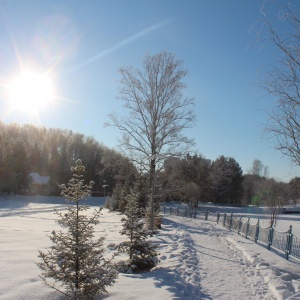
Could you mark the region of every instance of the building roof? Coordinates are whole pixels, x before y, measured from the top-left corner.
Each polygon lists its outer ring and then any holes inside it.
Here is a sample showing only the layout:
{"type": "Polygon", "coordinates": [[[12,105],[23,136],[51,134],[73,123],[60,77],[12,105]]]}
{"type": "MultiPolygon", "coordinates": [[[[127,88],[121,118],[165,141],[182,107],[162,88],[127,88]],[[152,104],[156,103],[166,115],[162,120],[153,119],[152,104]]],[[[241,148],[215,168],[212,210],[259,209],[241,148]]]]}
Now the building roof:
{"type": "Polygon", "coordinates": [[[47,185],[49,181],[50,177],[51,176],[41,176],[37,173],[30,173],[29,175],[32,179],[32,183],[38,185],[47,185]]]}

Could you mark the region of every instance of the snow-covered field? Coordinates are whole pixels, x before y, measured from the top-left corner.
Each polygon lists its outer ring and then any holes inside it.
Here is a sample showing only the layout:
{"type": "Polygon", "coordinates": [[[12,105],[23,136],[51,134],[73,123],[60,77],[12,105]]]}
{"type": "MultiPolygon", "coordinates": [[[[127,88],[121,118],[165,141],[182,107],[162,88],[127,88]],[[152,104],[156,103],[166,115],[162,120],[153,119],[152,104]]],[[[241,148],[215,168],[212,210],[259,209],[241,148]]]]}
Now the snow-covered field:
{"type": "MultiPolygon", "coordinates": [[[[159,249],[160,264],[150,272],[138,274],[120,274],[115,285],[108,288],[108,295],[94,298],[97,299],[219,299],[300,299],[300,262],[296,260],[287,261],[282,256],[236,234],[212,222],[167,215],[165,216],[162,230],[151,239],[160,244],[159,249]]],[[[0,300],[34,299],[64,299],[60,294],[43,285],[39,277],[40,271],[35,264],[38,260],[38,249],[43,250],[51,245],[48,235],[54,229],[60,229],[55,221],[54,208],[63,210],[66,204],[61,198],[32,197],[0,197],[0,300]]],[[[104,209],[100,224],[96,226],[96,235],[106,235],[106,243],[119,242],[124,238],[119,233],[121,226],[121,215],[104,209]]],[[[278,225],[286,231],[291,223],[295,230],[299,230],[299,216],[283,215],[278,225]]],[[[96,198],[95,203],[100,205],[104,202],[96,198]]]]}

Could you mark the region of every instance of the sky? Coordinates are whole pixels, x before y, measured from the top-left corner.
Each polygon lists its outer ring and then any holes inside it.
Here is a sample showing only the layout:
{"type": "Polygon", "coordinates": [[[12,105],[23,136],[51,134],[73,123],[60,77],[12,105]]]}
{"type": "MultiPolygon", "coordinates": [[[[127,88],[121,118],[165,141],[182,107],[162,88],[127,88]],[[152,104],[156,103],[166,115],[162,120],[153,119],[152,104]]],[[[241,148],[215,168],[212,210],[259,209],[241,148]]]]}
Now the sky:
{"type": "MultiPolygon", "coordinates": [[[[96,1],[58,0],[47,1],[33,0],[0,0],[0,120],[6,124],[17,122],[22,124],[29,123],[40,126],[65,129],[91,136],[108,147],[118,149],[119,132],[115,128],[103,126],[111,112],[126,113],[120,100],[117,100],[120,77],[119,69],[124,66],[132,66],[140,68],[146,54],[154,55],[162,51],[174,53],[178,59],[182,59],[188,72],[185,82],[188,86],[184,91],[185,96],[195,98],[195,111],[197,119],[194,127],[185,131],[186,135],[195,139],[195,150],[207,158],[213,160],[222,155],[234,158],[241,166],[245,174],[251,167],[254,159],[258,159],[269,168],[270,176],[284,181],[299,175],[299,170],[290,161],[274,148],[274,142],[266,138],[263,132],[267,119],[267,112],[272,109],[272,102],[259,87],[259,82],[263,80],[266,67],[274,62],[276,53],[270,44],[258,41],[257,34],[261,29],[264,16],[276,18],[278,12],[272,1],[254,0],[215,0],[211,1],[199,0],[100,0],[96,1]],[[12,106],[8,91],[10,84],[21,74],[22,70],[39,72],[50,78],[55,92],[55,98],[37,109],[31,109],[30,103],[24,99],[22,109],[16,105],[12,106]]],[[[39,84],[39,96],[48,89],[43,84],[39,84]]],[[[14,85],[14,89],[23,96],[22,90],[14,85]]]]}

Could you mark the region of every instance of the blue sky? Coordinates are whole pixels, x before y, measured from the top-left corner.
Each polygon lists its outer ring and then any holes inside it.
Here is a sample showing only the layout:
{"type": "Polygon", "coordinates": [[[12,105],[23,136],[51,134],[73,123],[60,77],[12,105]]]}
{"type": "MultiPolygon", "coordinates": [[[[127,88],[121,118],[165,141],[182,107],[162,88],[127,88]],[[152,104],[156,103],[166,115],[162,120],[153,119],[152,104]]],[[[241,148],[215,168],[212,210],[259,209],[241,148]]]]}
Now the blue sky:
{"type": "Polygon", "coordinates": [[[213,160],[222,155],[234,157],[242,167],[245,174],[250,167],[254,159],[260,159],[264,164],[269,166],[271,176],[284,181],[298,175],[298,170],[279,152],[273,149],[273,143],[263,137],[263,126],[267,120],[266,112],[271,109],[270,99],[263,97],[263,92],[257,87],[263,76],[266,66],[275,60],[275,52],[270,44],[258,42],[255,31],[260,29],[263,15],[260,11],[276,17],[276,8],[272,6],[271,1],[253,0],[122,0],[90,1],[64,0],[41,1],[25,0],[1,1],[0,36],[1,47],[0,52],[0,118],[4,123],[18,122],[72,130],[90,136],[110,147],[117,148],[118,131],[113,128],[104,128],[103,124],[108,120],[108,114],[113,111],[123,113],[122,102],[117,100],[120,75],[118,71],[120,67],[131,65],[139,68],[146,53],[155,54],[161,51],[171,52],[184,61],[185,68],[189,71],[186,81],[187,87],[183,94],[195,97],[197,121],[195,127],[186,131],[187,136],[195,138],[197,151],[206,157],[213,160]],[[51,104],[40,109],[38,116],[24,111],[8,111],[8,101],[4,85],[21,71],[21,66],[49,73],[55,85],[57,98],[51,104]]]}

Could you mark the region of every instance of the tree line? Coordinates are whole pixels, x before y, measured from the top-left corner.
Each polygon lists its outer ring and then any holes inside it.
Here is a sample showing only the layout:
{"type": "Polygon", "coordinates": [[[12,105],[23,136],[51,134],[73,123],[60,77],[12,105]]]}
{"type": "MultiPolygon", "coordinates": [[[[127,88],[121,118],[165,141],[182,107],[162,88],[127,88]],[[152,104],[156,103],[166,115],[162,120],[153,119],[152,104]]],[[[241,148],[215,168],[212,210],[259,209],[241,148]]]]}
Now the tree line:
{"type": "Polygon", "coordinates": [[[278,181],[268,176],[268,167],[263,165],[261,161],[257,159],[254,160],[251,168],[244,174],[242,169],[238,162],[232,157],[226,157],[222,155],[213,161],[207,159],[200,155],[188,155],[181,159],[175,158],[167,159],[164,170],[160,172],[162,197],[165,200],[179,200],[187,202],[192,206],[197,206],[200,202],[211,202],[217,204],[232,205],[236,206],[247,205],[252,205],[257,206],[262,205],[266,205],[270,207],[280,203],[281,207],[286,204],[296,204],[300,195],[298,186],[300,182],[300,178],[294,178],[288,183],[278,181]]]}
{"type": "MultiPolygon", "coordinates": [[[[156,190],[155,197],[156,205],[155,209],[158,211],[158,204],[162,201],[181,201],[187,203],[192,207],[196,207],[201,203],[211,202],[215,204],[238,206],[247,205],[251,205],[256,207],[264,205],[277,210],[276,214],[281,211],[283,206],[289,204],[296,204],[300,196],[300,178],[296,177],[287,182],[282,182],[268,176],[268,167],[263,165],[261,161],[257,159],[254,160],[251,168],[244,174],[240,165],[234,158],[230,157],[221,156],[212,161],[200,155],[195,154],[193,155],[188,154],[182,158],[178,158],[172,157],[165,160],[163,168],[156,172],[156,190]]],[[[140,206],[146,207],[151,195],[151,187],[149,187],[149,173],[140,173],[133,186],[140,196],[139,200],[140,206]]],[[[110,209],[117,210],[124,212],[127,204],[126,197],[130,190],[130,186],[125,186],[117,185],[113,192],[114,197],[109,205],[110,209]]]]}
{"type": "MultiPolygon", "coordinates": [[[[0,187],[2,192],[22,194],[29,190],[30,182],[29,172],[35,172],[43,176],[50,176],[52,185],[51,195],[60,195],[58,184],[65,183],[71,178],[71,167],[77,159],[81,159],[86,166],[86,177],[88,181],[95,181],[93,193],[103,197],[103,184],[107,185],[106,194],[114,194],[116,200],[115,207],[123,212],[127,204],[125,199],[130,190],[134,185],[139,190],[140,198],[140,206],[146,207],[151,191],[149,185],[149,172],[138,172],[137,168],[128,158],[116,151],[107,147],[93,138],[67,130],[39,127],[28,125],[11,124],[7,125],[0,123],[0,187]]],[[[268,177],[268,168],[261,163],[258,159],[254,160],[252,168],[245,174],[239,164],[234,158],[221,156],[211,161],[200,155],[192,155],[188,154],[182,158],[166,158],[163,166],[156,174],[157,198],[164,201],[173,200],[180,200],[196,206],[199,201],[235,205],[257,205],[266,204],[269,190],[272,198],[284,198],[285,202],[290,199],[298,200],[300,192],[298,186],[300,179],[295,177],[288,183],[282,183],[268,177]],[[274,195],[274,191],[278,191],[276,197],[274,195]]]]}
{"type": "Polygon", "coordinates": [[[28,193],[31,179],[28,175],[32,172],[38,173],[41,176],[50,176],[51,184],[50,195],[60,195],[60,190],[58,184],[66,183],[72,177],[71,167],[77,159],[81,159],[86,167],[86,172],[85,176],[86,180],[95,182],[95,184],[93,192],[97,192],[102,196],[104,183],[106,186],[106,194],[111,193],[117,182],[124,183],[129,180],[133,180],[136,175],[136,169],[129,159],[125,157],[118,152],[105,146],[94,139],[79,133],[75,133],[70,130],[55,129],[53,128],[36,127],[32,125],[6,124],[0,122],[0,191],[10,193],[28,193]]]}

